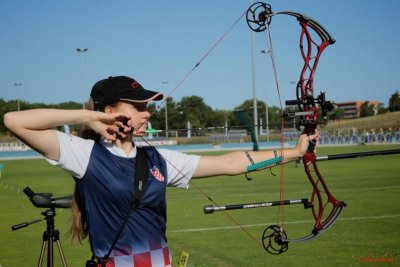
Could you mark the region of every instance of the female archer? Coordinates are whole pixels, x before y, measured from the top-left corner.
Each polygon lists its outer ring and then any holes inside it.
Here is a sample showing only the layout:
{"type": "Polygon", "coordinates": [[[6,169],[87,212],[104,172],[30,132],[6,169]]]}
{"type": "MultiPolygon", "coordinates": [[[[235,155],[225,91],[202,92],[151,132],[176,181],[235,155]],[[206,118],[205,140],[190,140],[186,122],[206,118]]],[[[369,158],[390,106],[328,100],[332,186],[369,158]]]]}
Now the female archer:
{"type": "Polygon", "coordinates": [[[7,113],[4,117],[4,125],[19,139],[41,154],[52,164],[57,165],[71,174],[76,182],[74,200],[72,205],[73,213],[71,232],[73,238],[80,241],[88,235],[93,256],[90,266],[173,266],[166,238],[166,186],[188,188],[190,179],[223,175],[235,175],[246,173],[249,165],[271,159],[276,159],[275,164],[286,163],[301,158],[306,152],[311,140],[318,140],[318,132],[311,136],[301,135],[296,146],[292,149],[285,149],[281,155],[276,156],[273,151],[237,151],[215,156],[204,156],[190,155],[179,152],[151,147],[144,147],[145,167],[137,163],[136,159],[139,149],[132,140],[132,136],[144,136],[150,115],[146,105],[151,101],[159,101],[164,97],[161,93],[144,89],[136,80],[125,76],[116,76],[99,81],[93,86],[90,97],[90,110],[72,110],[38,109],[7,113]],[[83,125],[94,133],[90,139],[63,133],[54,129],[54,127],[65,125],[83,125]],[[139,180],[137,173],[138,168],[145,169],[147,178],[144,185],[143,197],[138,198],[135,182],[139,180]],[[138,200],[137,205],[132,213],[132,199],[138,200]]]}

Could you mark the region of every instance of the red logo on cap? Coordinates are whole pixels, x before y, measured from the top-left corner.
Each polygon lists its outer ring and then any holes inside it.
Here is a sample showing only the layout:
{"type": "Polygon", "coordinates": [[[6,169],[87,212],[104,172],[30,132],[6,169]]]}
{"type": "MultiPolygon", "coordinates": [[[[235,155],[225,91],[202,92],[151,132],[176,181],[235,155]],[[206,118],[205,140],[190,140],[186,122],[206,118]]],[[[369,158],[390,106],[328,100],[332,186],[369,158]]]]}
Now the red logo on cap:
{"type": "Polygon", "coordinates": [[[131,85],[131,87],[135,89],[139,87],[139,83],[138,82],[134,80],[131,85]]]}

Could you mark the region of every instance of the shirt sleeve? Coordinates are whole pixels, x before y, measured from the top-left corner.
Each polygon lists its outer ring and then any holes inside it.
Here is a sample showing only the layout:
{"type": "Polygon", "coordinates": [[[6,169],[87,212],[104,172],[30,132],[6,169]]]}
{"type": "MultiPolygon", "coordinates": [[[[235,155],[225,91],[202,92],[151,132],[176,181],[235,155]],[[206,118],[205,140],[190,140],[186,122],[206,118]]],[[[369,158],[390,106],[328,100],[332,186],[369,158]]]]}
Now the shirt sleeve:
{"type": "Polygon", "coordinates": [[[170,150],[166,149],[160,149],[158,150],[165,160],[167,165],[168,179],[168,186],[174,187],[185,188],[185,189],[189,188],[189,183],[199,163],[200,156],[196,155],[190,155],[180,152],[170,150]]]}
{"type": "Polygon", "coordinates": [[[60,148],[60,157],[58,161],[53,160],[46,158],[47,161],[51,164],[59,167],[69,172],[73,176],[77,178],[82,178],[86,171],[89,161],[91,152],[94,144],[94,140],[88,140],[69,134],[63,133],[59,131],[56,131],[59,144],[60,148]]]}

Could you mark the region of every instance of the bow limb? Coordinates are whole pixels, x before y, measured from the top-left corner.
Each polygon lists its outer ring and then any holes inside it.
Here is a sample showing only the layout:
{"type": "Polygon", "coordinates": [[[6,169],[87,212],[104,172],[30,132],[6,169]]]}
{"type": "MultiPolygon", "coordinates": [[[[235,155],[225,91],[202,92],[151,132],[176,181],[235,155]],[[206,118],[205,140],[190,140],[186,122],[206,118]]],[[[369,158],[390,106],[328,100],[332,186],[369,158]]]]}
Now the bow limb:
{"type": "MultiPolygon", "coordinates": [[[[320,57],[324,49],[335,42],[324,28],[316,21],[300,13],[284,11],[279,13],[293,16],[297,18],[301,26],[300,45],[301,55],[304,61],[304,65],[302,69],[299,82],[297,86],[297,103],[299,111],[306,115],[300,115],[300,120],[299,124],[303,129],[303,133],[309,135],[314,133],[318,123],[318,104],[324,114],[334,108],[334,103],[325,100],[325,96],[322,92],[316,99],[314,96],[314,77],[320,57]],[[320,39],[316,40],[310,32],[310,28],[320,39]]],[[[304,169],[313,189],[311,196],[311,206],[312,212],[315,222],[312,232],[307,236],[296,239],[287,239],[286,242],[302,242],[310,240],[329,229],[334,224],[346,205],[344,202],[339,201],[331,194],[325,181],[318,168],[314,151],[315,144],[312,142],[309,147],[307,152],[303,158],[304,169]]],[[[289,101],[287,104],[294,104],[289,101]]]]}
{"type": "MultiPolygon", "coordinates": [[[[320,57],[325,48],[336,42],[324,27],[314,20],[300,13],[283,11],[278,13],[293,16],[297,18],[302,29],[300,37],[300,47],[301,53],[304,63],[297,89],[297,99],[300,111],[310,112],[312,114],[303,116],[300,123],[304,128],[304,133],[309,134],[314,133],[318,123],[318,104],[322,110],[324,116],[327,111],[333,110],[333,103],[325,101],[324,93],[314,99],[314,77],[320,57]],[[319,38],[319,42],[312,36],[309,29],[313,30],[319,38]]],[[[314,227],[311,234],[302,238],[291,240],[292,242],[297,241],[306,241],[314,238],[328,229],[334,224],[346,205],[345,203],[337,200],[331,193],[317,166],[316,159],[314,152],[314,144],[311,144],[303,159],[304,168],[307,176],[313,188],[311,199],[312,212],[315,222],[314,227]]]]}
{"type": "Polygon", "coordinates": [[[312,212],[315,222],[313,229],[310,235],[301,238],[285,240],[289,242],[301,242],[310,240],[321,234],[330,228],[336,221],[342,212],[344,207],[346,207],[346,203],[338,200],[332,195],[317,166],[314,152],[307,152],[303,159],[304,168],[308,178],[313,188],[310,205],[311,205],[312,212]]]}

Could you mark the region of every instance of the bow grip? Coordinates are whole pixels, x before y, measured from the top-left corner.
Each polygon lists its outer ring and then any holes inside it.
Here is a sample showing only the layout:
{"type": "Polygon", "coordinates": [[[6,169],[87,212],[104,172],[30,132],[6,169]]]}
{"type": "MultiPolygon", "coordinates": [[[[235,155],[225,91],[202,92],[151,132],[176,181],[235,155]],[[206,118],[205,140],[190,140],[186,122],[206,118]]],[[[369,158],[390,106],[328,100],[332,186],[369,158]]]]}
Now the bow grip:
{"type": "Polygon", "coordinates": [[[308,132],[307,135],[309,139],[309,145],[307,149],[307,152],[313,153],[314,150],[317,143],[318,142],[314,139],[312,139],[311,140],[310,135],[312,135],[315,133],[313,132],[308,132]]]}

